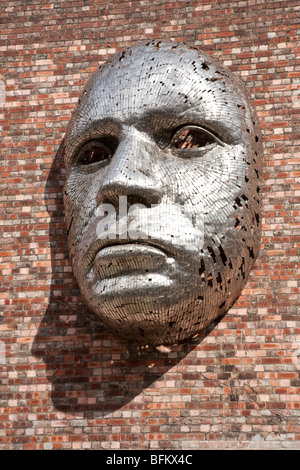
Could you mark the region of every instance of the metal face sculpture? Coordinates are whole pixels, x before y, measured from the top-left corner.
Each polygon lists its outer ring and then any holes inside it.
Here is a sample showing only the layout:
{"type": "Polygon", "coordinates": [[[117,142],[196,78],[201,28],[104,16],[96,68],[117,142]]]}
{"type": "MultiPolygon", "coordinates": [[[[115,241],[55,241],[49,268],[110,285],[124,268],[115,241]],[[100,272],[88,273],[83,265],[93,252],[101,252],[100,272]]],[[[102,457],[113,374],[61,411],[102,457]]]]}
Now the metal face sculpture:
{"type": "Polygon", "coordinates": [[[243,87],[235,77],[204,52],[184,44],[165,41],[141,42],[116,54],[93,74],[81,96],[69,123],[64,142],[64,156],[67,173],[64,197],[69,236],[69,248],[73,269],[83,296],[90,309],[116,332],[133,341],[154,346],[173,344],[194,336],[220,316],[224,315],[237,299],[246,283],[251,269],[258,255],[260,242],[260,199],[259,164],[262,154],[261,138],[256,117],[243,87]]]}

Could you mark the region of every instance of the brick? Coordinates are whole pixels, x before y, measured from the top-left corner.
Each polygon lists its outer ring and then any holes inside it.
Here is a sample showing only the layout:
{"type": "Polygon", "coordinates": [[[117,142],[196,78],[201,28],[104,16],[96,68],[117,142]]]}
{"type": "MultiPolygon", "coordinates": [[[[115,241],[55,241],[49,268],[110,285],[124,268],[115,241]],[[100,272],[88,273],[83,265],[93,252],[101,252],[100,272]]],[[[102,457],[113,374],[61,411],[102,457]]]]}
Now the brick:
{"type": "Polygon", "coordinates": [[[5,343],[5,360],[0,356],[0,449],[171,449],[300,448],[299,401],[300,339],[299,310],[299,173],[298,84],[299,22],[296,11],[297,1],[224,0],[220,2],[155,0],[142,2],[96,0],[92,2],[34,2],[6,0],[1,8],[0,63],[0,145],[1,157],[0,227],[2,239],[0,255],[0,346],[5,343]],[[120,48],[144,38],[184,40],[201,47],[232,69],[248,88],[257,109],[262,130],[264,147],[263,232],[261,252],[242,296],[218,325],[197,342],[174,347],[169,355],[150,351],[138,357],[130,356],[126,342],[113,335],[106,327],[97,326],[87,317],[67,253],[62,197],[64,174],[62,164],[55,158],[70,116],[81,90],[91,73],[120,48]]]}

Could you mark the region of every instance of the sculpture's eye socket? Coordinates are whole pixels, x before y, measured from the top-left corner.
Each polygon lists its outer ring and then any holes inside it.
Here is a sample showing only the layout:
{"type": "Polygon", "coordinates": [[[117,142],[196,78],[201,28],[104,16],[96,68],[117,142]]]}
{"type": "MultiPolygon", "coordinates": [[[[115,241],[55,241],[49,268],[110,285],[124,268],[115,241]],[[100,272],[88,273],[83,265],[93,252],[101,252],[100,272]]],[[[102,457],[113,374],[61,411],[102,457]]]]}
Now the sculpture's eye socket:
{"type": "Polygon", "coordinates": [[[96,168],[100,165],[104,164],[111,158],[114,153],[109,143],[104,142],[95,140],[89,142],[83,146],[78,155],[77,160],[77,165],[83,168],[89,169],[96,168]]]}
{"type": "Polygon", "coordinates": [[[199,149],[204,148],[212,144],[223,144],[218,138],[209,131],[198,126],[192,125],[188,125],[190,126],[185,126],[176,131],[172,138],[171,143],[171,147],[177,149],[199,149]]]}

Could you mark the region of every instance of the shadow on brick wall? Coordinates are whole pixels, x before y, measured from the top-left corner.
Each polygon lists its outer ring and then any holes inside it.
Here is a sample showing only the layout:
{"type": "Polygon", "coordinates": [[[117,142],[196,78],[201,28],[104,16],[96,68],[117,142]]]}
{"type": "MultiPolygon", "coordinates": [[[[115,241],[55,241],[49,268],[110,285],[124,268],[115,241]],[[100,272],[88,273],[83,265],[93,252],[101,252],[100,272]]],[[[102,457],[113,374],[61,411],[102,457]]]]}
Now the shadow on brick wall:
{"type": "MultiPolygon", "coordinates": [[[[51,218],[49,229],[49,240],[51,251],[51,281],[48,307],[42,319],[32,347],[32,352],[37,360],[36,370],[46,368],[46,375],[51,384],[51,402],[57,410],[76,415],[81,414],[93,418],[111,413],[128,404],[128,410],[154,408],[161,405],[155,401],[155,382],[160,380],[159,387],[163,388],[164,375],[169,372],[167,380],[180,381],[182,387],[185,379],[200,379],[200,372],[183,372],[180,365],[208,363],[197,358],[185,357],[192,352],[221,320],[213,324],[194,340],[173,347],[168,351],[138,347],[117,336],[98,320],[94,319],[83,303],[71,269],[67,251],[67,234],[64,219],[63,197],[64,171],[60,147],[50,168],[45,190],[45,203],[51,218]],[[138,396],[145,390],[141,403],[138,396]]],[[[172,407],[172,397],[170,396],[168,407],[172,407]]],[[[40,372],[42,382],[45,373],[40,372]]]]}

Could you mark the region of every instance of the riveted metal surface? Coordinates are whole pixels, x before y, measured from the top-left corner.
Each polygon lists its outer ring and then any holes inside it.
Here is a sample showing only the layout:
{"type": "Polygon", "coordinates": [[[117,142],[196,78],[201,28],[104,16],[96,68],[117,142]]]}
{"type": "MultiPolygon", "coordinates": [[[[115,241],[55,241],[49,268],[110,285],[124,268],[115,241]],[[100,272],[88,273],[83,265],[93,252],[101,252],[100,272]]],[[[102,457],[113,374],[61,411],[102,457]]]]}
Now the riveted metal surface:
{"type": "Polygon", "coordinates": [[[236,77],[201,50],[184,44],[165,41],[146,41],[134,45],[116,54],[93,74],[82,93],[68,126],[64,141],[64,155],[67,172],[64,198],[69,237],[69,248],[73,269],[84,299],[92,312],[115,331],[133,341],[150,345],[173,344],[196,335],[217,318],[224,315],[240,295],[259,252],[260,238],[260,176],[259,169],[262,152],[261,136],[256,117],[244,87],[236,77]]]}

